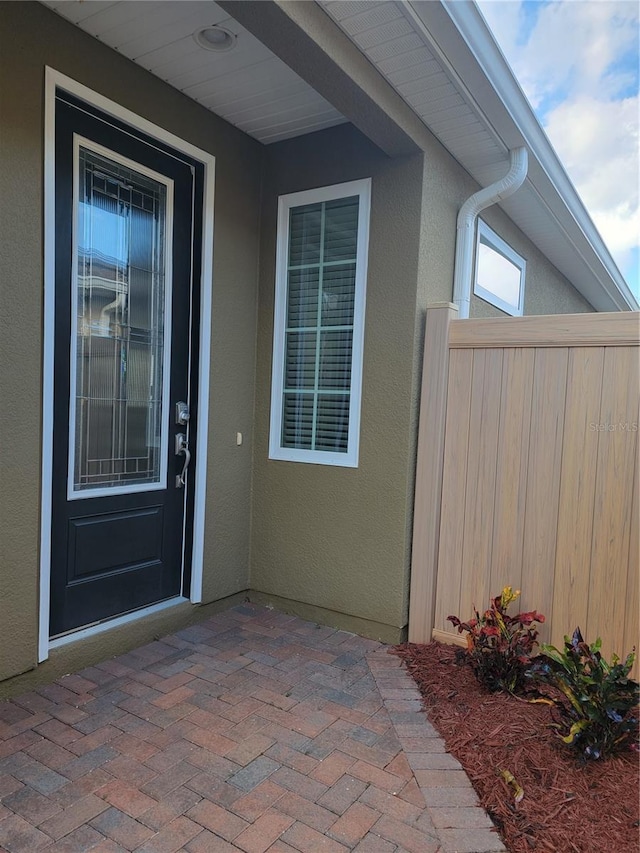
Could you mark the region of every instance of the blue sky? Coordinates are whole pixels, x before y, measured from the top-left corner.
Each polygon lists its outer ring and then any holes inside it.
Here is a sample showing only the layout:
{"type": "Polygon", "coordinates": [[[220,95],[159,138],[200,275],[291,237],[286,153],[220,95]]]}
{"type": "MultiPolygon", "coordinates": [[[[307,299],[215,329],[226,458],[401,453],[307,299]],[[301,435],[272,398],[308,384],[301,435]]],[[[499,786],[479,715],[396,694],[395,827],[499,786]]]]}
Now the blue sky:
{"type": "Polygon", "coordinates": [[[478,0],[478,4],[592,218],[607,244],[614,259],[636,296],[640,296],[640,218],[638,199],[640,179],[638,126],[639,112],[639,3],[631,0],[478,0]]]}

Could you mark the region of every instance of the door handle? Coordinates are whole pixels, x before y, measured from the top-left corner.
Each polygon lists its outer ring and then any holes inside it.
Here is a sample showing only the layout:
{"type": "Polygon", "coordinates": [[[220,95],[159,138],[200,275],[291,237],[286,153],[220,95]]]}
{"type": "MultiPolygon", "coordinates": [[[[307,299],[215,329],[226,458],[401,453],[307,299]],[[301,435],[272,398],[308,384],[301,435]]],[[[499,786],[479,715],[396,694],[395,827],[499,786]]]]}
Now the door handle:
{"type": "Polygon", "coordinates": [[[191,454],[187,437],[185,433],[177,433],[175,436],[175,455],[179,456],[184,455],[184,462],[181,473],[176,476],[176,488],[183,488],[186,484],[186,478],[187,470],[191,460],[191,454]]]}

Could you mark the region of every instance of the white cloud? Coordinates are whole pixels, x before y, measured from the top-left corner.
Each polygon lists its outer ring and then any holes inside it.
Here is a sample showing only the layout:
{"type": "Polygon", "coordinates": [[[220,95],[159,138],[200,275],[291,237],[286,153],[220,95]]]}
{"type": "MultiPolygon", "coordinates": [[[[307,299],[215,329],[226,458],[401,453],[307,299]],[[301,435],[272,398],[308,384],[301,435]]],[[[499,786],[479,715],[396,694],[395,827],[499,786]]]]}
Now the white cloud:
{"type": "Polygon", "coordinates": [[[638,210],[638,101],[637,78],[639,25],[638,3],[624,0],[568,0],[538,4],[482,0],[480,7],[566,169],[618,264],[632,286],[638,289],[637,247],[640,236],[640,216],[638,210]]]}

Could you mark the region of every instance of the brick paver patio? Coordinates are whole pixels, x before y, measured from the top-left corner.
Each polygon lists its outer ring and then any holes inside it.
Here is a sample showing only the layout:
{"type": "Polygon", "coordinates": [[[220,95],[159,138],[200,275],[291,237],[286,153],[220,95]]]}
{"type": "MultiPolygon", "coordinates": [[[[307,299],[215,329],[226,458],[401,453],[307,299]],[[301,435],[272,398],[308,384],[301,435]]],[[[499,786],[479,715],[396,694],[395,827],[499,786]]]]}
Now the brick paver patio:
{"type": "Polygon", "coordinates": [[[247,603],[120,657],[82,671],[0,704],[0,852],[175,853],[266,853],[483,853],[505,850],[458,763],[450,755],[420,709],[419,693],[399,662],[382,644],[247,603]]]}

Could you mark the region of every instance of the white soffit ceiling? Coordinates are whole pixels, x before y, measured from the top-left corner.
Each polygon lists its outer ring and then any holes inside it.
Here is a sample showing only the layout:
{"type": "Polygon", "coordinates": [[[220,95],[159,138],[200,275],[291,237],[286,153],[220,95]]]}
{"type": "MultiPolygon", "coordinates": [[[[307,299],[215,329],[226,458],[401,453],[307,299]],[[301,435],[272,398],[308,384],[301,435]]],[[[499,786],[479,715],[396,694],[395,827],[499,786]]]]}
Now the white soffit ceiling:
{"type": "Polygon", "coordinates": [[[485,122],[429,44],[428,40],[411,17],[406,3],[398,3],[393,0],[319,0],[320,5],[403,98],[452,154],[473,174],[479,170],[483,176],[483,182],[487,183],[504,174],[508,151],[488,129],[485,122]]]}
{"type": "Polygon", "coordinates": [[[304,134],[344,122],[344,117],[256,38],[213,2],[208,0],[173,2],[154,2],[150,0],[126,0],[122,2],[104,2],[100,0],[44,0],[45,4],[60,15],[261,142],[270,143],[304,134]],[[236,47],[224,52],[207,51],[198,46],[192,34],[204,26],[221,25],[237,35],[236,47]]]}

